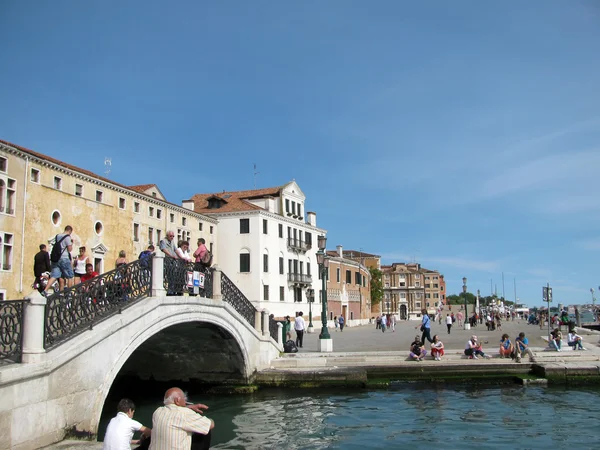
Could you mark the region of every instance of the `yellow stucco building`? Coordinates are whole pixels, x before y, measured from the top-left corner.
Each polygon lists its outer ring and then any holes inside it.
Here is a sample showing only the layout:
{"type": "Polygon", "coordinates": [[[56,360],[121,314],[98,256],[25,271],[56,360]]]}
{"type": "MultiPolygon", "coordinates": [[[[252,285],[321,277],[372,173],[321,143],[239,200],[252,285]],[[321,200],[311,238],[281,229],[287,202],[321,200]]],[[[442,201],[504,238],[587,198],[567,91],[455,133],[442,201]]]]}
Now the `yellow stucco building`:
{"type": "MultiPolygon", "coordinates": [[[[209,250],[217,247],[217,220],[169,202],[164,197],[156,185],[126,186],[34,151],[0,140],[0,300],[21,298],[32,290],[33,277],[33,259],[41,244],[46,244],[50,250],[56,235],[62,233],[66,224],[73,227],[73,257],[77,256],[79,246],[84,246],[97,271],[103,273],[113,269],[120,250],[125,250],[129,262],[135,259],[151,242],[157,247],[167,230],[174,230],[177,239],[189,240],[191,249],[195,251],[197,238],[203,237],[209,250]]],[[[219,257],[215,254],[215,264],[219,257]]]]}

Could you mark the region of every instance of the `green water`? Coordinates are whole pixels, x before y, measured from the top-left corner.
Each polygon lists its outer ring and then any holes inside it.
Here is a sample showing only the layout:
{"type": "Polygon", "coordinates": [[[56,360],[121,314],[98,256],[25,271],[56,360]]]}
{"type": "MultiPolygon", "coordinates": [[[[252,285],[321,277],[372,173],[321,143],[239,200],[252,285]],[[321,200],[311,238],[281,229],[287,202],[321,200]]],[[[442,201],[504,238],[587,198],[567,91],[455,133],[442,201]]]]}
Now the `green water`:
{"type": "MultiPolygon", "coordinates": [[[[356,449],[360,448],[413,449],[515,449],[568,448],[585,449],[600,448],[600,432],[597,427],[600,416],[600,389],[524,388],[515,386],[482,388],[430,388],[419,385],[406,385],[397,389],[384,391],[265,390],[251,395],[191,398],[211,406],[206,415],[216,421],[211,448],[222,449],[356,449]]],[[[135,418],[146,425],[151,425],[151,415],[159,402],[144,402],[139,400],[135,418]]],[[[106,417],[100,424],[101,433],[106,427],[106,417]]]]}

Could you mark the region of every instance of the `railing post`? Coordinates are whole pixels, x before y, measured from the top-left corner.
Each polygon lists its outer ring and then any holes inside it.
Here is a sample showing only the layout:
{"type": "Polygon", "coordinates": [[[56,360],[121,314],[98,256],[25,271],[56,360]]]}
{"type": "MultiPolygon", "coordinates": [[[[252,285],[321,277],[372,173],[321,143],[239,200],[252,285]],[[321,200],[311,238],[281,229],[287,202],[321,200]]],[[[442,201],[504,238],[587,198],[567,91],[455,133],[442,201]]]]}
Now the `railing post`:
{"type": "Polygon", "coordinates": [[[41,356],[46,352],[44,346],[45,320],[45,311],[47,300],[37,290],[30,293],[25,299],[29,301],[24,304],[23,338],[22,363],[36,363],[41,361],[41,356]]]}
{"type": "Polygon", "coordinates": [[[152,259],[152,278],[151,295],[154,297],[162,297],[166,295],[166,291],[164,288],[164,256],[163,252],[159,250],[152,259]]]}
{"type": "Polygon", "coordinates": [[[277,340],[279,344],[283,345],[284,341],[283,330],[283,324],[280,322],[278,322],[277,325],[278,329],[277,336],[278,337],[277,340]]]}
{"type": "Polygon", "coordinates": [[[270,336],[270,327],[269,312],[267,309],[263,309],[262,314],[262,332],[263,336],[270,336]]]}
{"type": "Polygon", "coordinates": [[[255,330],[262,334],[262,311],[258,310],[256,310],[255,313],[255,330]]]}
{"type": "Polygon", "coordinates": [[[212,275],[213,279],[212,278],[213,288],[213,293],[212,298],[216,300],[223,300],[221,284],[222,278],[221,279],[222,272],[218,266],[213,266],[214,268],[212,275]]]}

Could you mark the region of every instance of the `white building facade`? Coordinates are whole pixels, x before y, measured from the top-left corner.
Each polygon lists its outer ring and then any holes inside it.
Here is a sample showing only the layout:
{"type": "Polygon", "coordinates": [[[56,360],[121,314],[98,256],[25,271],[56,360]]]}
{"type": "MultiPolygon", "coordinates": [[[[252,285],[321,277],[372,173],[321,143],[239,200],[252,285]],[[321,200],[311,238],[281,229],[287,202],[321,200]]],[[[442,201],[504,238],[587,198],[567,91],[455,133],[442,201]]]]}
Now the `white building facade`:
{"type": "Polygon", "coordinates": [[[321,283],[316,257],[318,235],[326,235],[326,230],[316,227],[316,213],[305,211],[306,197],[296,182],[292,181],[283,186],[273,188],[212,194],[197,194],[182,203],[184,207],[215,218],[219,221],[219,243],[216,250],[220,268],[258,309],[264,308],[279,318],[301,311],[307,316],[309,309],[308,298],[314,289],[313,315],[321,312],[321,283]]]}

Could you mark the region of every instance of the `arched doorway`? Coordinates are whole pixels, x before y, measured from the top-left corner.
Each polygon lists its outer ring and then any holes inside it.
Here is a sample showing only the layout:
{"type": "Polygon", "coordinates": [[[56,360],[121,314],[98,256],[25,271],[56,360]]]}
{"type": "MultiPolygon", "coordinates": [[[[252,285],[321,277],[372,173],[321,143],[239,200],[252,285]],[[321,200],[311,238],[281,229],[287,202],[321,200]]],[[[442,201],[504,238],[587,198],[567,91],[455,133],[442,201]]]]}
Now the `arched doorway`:
{"type": "Polygon", "coordinates": [[[407,320],[407,308],[405,304],[401,304],[403,305],[400,305],[400,319],[403,320],[407,320]]]}

